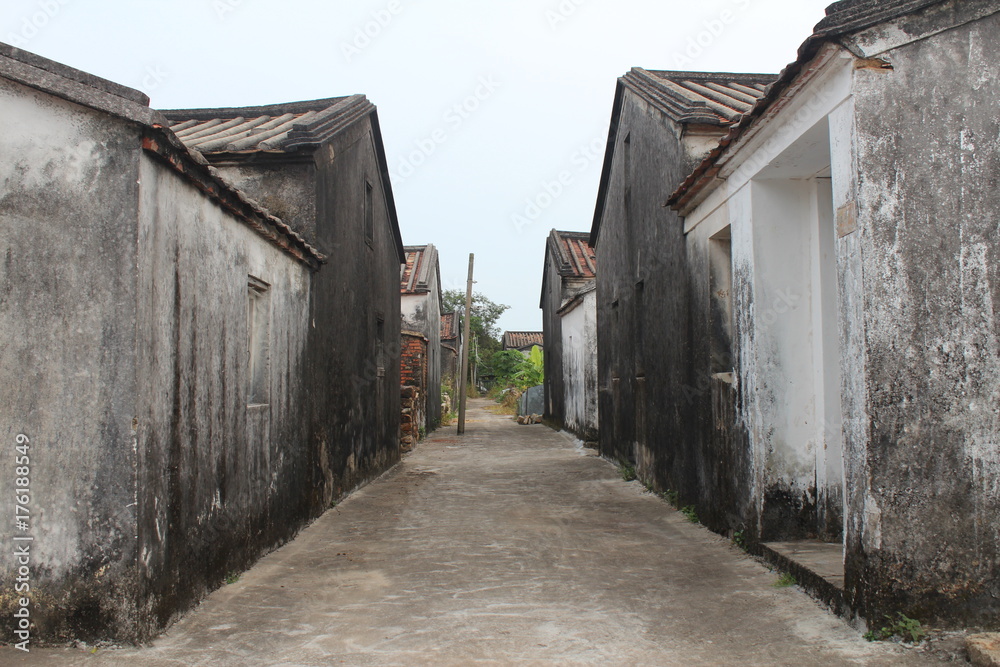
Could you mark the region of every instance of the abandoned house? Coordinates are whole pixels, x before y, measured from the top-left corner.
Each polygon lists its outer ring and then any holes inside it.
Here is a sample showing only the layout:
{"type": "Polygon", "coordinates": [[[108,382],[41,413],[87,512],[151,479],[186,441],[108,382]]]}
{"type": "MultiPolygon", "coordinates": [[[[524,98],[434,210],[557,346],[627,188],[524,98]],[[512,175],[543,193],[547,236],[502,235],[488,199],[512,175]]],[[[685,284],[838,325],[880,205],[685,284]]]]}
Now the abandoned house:
{"type": "Polygon", "coordinates": [[[401,361],[402,403],[401,444],[407,450],[425,434],[437,427],[441,419],[441,307],[442,299],[438,251],[433,244],[421,246],[405,246],[405,261],[400,274],[401,309],[401,361]]]}
{"type": "Polygon", "coordinates": [[[543,332],[519,332],[505,331],[502,336],[502,350],[515,350],[520,352],[526,356],[530,355],[532,348],[537,346],[544,349],[544,336],[543,332]]]}
{"type": "Polygon", "coordinates": [[[461,317],[455,312],[442,314],[440,331],[441,343],[441,368],[442,382],[448,384],[452,387],[457,387],[460,370],[461,356],[462,329],[461,317]]]}
{"type": "Polygon", "coordinates": [[[597,397],[597,342],[596,259],[594,250],[588,244],[589,234],[551,230],[546,244],[540,304],[542,310],[545,357],[544,406],[545,416],[586,441],[596,441],[598,426],[597,397]]]}
{"type": "MultiPolygon", "coordinates": [[[[741,537],[770,556],[796,562],[804,552],[824,553],[843,570],[817,578],[816,589],[848,616],[874,623],[895,612],[944,625],[996,625],[1000,606],[1000,471],[998,409],[1000,390],[1000,249],[998,238],[1000,135],[996,85],[1000,56],[1000,1],[902,0],[881,3],[837,2],[764,96],[724,74],[696,89],[726,107],[745,112],[715,145],[688,150],[685,119],[665,114],[659,128],[629,102],[616,109],[592,236],[604,269],[598,279],[602,446],[608,455],[634,459],[645,482],[675,492],[710,528],[741,537]],[[698,152],[708,155],[691,169],[698,152]]],[[[627,100],[634,96],[627,77],[618,87],[627,100]]]]}
{"type": "MultiPolygon", "coordinates": [[[[0,236],[5,244],[0,307],[3,434],[11,443],[19,433],[30,439],[32,514],[21,533],[32,537],[32,617],[37,638],[140,641],[155,634],[226,579],[288,539],[339,497],[385,470],[399,458],[399,361],[392,344],[398,340],[400,238],[375,107],[360,96],[264,107],[156,112],[142,93],[0,44],[0,236]]],[[[13,558],[4,552],[1,585],[10,587],[13,558]]],[[[0,529],[0,540],[13,545],[13,522],[0,529]]],[[[0,493],[14,497],[13,477],[3,478],[0,493]]]]}

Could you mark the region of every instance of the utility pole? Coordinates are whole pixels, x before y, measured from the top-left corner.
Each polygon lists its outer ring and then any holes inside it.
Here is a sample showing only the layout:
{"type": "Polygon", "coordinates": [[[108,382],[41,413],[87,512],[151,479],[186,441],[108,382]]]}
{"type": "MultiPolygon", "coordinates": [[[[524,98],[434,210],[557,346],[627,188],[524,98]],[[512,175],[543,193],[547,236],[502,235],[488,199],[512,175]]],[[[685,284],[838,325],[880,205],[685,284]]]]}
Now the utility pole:
{"type": "Polygon", "coordinates": [[[457,433],[460,435],[465,433],[465,427],[467,396],[468,391],[467,387],[469,370],[470,331],[473,284],[474,254],[470,254],[469,261],[468,279],[463,328],[463,348],[461,368],[461,376],[459,386],[459,416],[457,433]]]}

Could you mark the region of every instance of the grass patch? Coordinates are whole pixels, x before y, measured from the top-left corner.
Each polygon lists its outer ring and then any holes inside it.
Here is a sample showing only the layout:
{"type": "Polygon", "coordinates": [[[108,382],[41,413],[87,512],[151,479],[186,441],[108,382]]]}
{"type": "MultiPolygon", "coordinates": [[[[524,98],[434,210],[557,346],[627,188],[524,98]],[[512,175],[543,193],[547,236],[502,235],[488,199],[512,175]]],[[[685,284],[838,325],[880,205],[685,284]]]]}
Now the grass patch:
{"type": "Polygon", "coordinates": [[[919,621],[908,617],[899,611],[895,618],[886,614],[887,624],[881,628],[871,630],[863,635],[867,641],[881,641],[896,637],[907,643],[917,644],[927,637],[927,632],[919,621]]]}
{"type": "Polygon", "coordinates": [[[694,505],[691,505],[684,507],[679,510],[689,522],[694,523],[699,523],[698,517],[696,513],[696,509],[694,505]]]}
{"type": "Polygon", "coordinates": [[[234,572],[230,572],[225,579],[225,584],[229,585],[237,583],[241,577],[240,573],[234,572]]]}
{"type": "Polygon", "coordinates": [[[793,586],[797,584],[797,580],[795,578],[791,573],[785,572],[780,575],[778,579],[773,585],[776,588],[785,588],[793,586]]]}
{"type": "Polygon", "coordinates": [[[623,461],[618,463],[617,469],[619,474],[624,481],[629,482],[637,479],[637,476],[635,468],[631,463],[623,461]]]}

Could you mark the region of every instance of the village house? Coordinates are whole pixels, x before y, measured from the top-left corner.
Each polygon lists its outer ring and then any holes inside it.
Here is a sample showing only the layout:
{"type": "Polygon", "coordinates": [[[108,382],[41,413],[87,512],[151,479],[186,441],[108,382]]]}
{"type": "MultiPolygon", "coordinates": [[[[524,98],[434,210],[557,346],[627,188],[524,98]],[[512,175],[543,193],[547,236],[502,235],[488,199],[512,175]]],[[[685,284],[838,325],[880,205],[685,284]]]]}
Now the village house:
{"type": "Polygon", "coordinates": [[[401,365],[402,401],[401,444],[407,451],[426,433],[437,427],[441,420],[441,306],[442,300],[438,251],[433,244],[405,247],[405,263],[401,269],[400,287],[401,295],[401,365]]]}
{"type": "MultiPolygon", "coordinates": [[[[707,389],[708,380],[689,375],[707,353],[702,346],[706,333],[689,329],[700,321],[696,314],[689,325],[688,260],[680,217],[664,205],[674,185],[680,183],[723,136],[733,122],[752,107],[776,77],[772,75],[649,71],[636,67],[618,80],[590,242],[603,268],[597,278],[598,398],[601,452],[605,457],[634,463],[641,479],[663,490],[671,489],[690,499],[705,484],[728,484],[728,477],[713,476],[700,480],[685,475],[697,471],[698,456],[713,449],[703,445],[703,424],[707,423],[713,401],[707,389]]],[[[725,492],[714,488],[707,492],[714,497],[725,492]]],[[[708,509],[707,524],[715,527],[708,509]]]]}
{"type": "Polygon", "coordinates": [[[440,331],[441,343],[441,366],[442,382],[457,389],[461,362],[462,329],[461,318],[456,312],[442,314],[440,331]]]}
{"type": "MultiPolygon", "coordinates": [[[[226,579],[287,540],[344,494],[379,474],[399,459],[398,282],[402,248],[375,107],[361,96],[252,108],[156,112],[142,93],[0,44],[0,236],[5,246],[0,309],[3,434],[9,443],[22,434],[30,443],[30,518],[15,534],[13,521],[0,528],[0,541],[31,535],[32,641],[70,638],[132,642],[150,638],[226,579]]],[[[0,586],[13,591],[11,550],[4,550],[0,586]]],[[[14,476],[0,479],[0,494],[14,498],[14,476]]],[[[1,612],[12,619],[12,596],[5,596],[1,612]]]]}
{"type": "Polygon", "coordinates": [[[537,346],[544,349],[544,336],[543,332],[519,332],[505,331],[502,336],[502,350],[515,350],[521,352],[524,356],[529,356],[533,347],[537,346]]]}
{"type": "Polygon", "coordinates": [[[589,234],[552,230],[547,240],[540,303],[543,314],[543,328],[545,356],[544,409],[546,417],[586,441],[596,441],[598,428],[597,389],[597,333],[596,258],[594,250],[588,244],[589,234]]]}
{"type": "MultiPolygon", "coordinates": [[[[665,417],[635,438],[632,452],[609,445],[609,452],[637,457],[642,478],[659,489],[672,489],[713,529],[735,535],[806,577],[817,592],[847,615],[872,624],[898,612],[940,625],[997,625],[1000,595],[1000,429],[997,419],[1000,390],[1000,248],[997,225],[1000,130],[995,82],[1000,61],[1000,1],[923,1],[832,4],[791,65],[695,168],[648,188],[636,172],[623,179],[619,161],[633,124],[623,120],[615,130],[613,180],[597,210],[593,238],[605,269],[628,241],[615,198],[633,199],[635,208],[669,205],[656,219],[666,233],[629,275],[599,291],[600,317],[612,317],[625,282],[669,270],[673,288],[631,304],[642,320],[668,309],[674,322],[656,339],[637,337],[637,359],[667,358],[663,373],[646,367],[647,396],[656,395],[665,417]]],[[[601,399],[602,447],[609,421],[641,423],[628,402],[601,399]]],[[[625,348],[621,338],[610,338],[610,348],[625,348]]],[[[632,151],[645,145],[633,134],[632,151]]],[[[680,133],[672,151],[680,154],[680,133]]]]}

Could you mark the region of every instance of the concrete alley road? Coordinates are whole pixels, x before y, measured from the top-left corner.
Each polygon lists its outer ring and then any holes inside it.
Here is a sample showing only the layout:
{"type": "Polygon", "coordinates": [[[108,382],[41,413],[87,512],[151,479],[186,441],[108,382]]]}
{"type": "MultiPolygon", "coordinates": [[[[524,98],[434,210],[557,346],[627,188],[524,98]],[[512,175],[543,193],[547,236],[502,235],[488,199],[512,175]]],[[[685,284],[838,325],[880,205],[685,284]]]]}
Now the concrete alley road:
{"type": "Polygon", "coordinates": [[[459,439],[450,427],[426,440],[397,467],[317,520],[291,543],[263,559],[236,583],[222,587],[147,648],[122,650],[34,649],[28,656],[0,648],[1,664],[50,665],[396,665],[447,664],[754,665],[925,664],[929,659],[909,649],[869,642],[796,588],[774,588],[777,576],[703,527],[694,524],[636,483],[623,482],[612,465],[544,426],[523,426],[487,412],[485,400],[472,403],[467,435],[459,439]]]}

